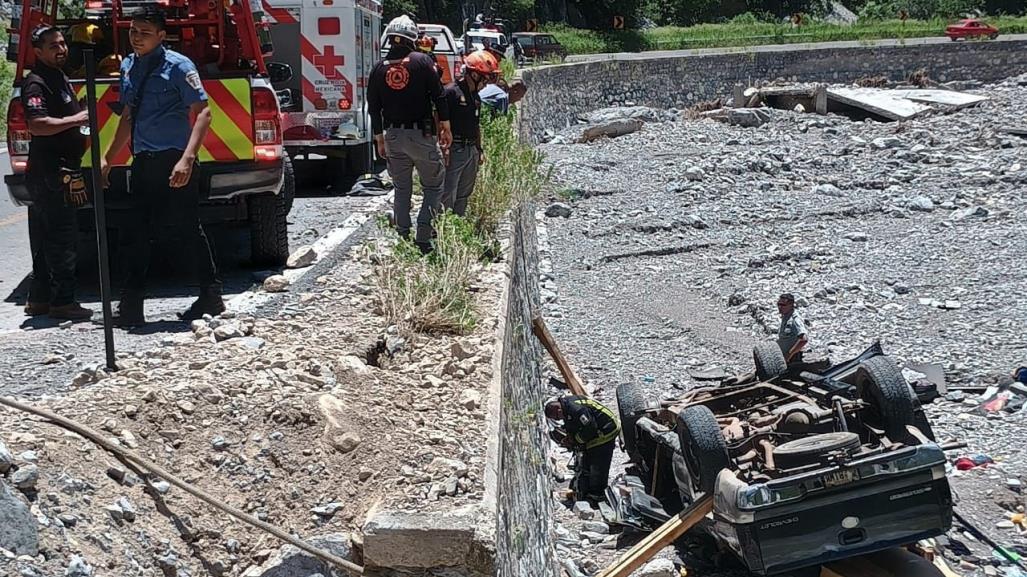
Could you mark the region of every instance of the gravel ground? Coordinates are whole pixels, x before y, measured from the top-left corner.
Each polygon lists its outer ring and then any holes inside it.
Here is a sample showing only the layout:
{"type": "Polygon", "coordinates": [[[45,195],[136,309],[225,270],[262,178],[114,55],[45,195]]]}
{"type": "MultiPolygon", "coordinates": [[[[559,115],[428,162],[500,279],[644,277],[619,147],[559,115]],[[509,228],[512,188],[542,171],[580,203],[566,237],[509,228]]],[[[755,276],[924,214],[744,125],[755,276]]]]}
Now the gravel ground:
{"type": "MultiPolygon", "coordinates": [[[[670,397],[694,385],[688,371],[721,367],[733,371],[750,370],[752,343],[776,335],[778,319],[774,305],[779,292],[794,292],[811,329],[814,348],[838,361],[853,356],[877,339],[899,361],[942,364],[950,386],[990,385],[1027,361],[1027,302],[1023,218],[1027,213],[1027,141],[1006,135],[998,129],[1022,124],[1027,76],[975,90],[993,99],[976,108],[895,124],[772,110],[770,122],[758,128],[743,128],[706,120],[649,122],[636,134],[572,145],[581,128],[568,130],[542,147],[553,167],[559,207],[550,206],[547,220],[549,251],[544,262],[543,291],[551,326],[601,401],[614,405],[613,392],[619,382],[644,380],[654,396],[670,397]]],[[[1005,544],[1023,547],[1027,541],[1014,530],[995,527],[1006,515],[1002,506],[1023,507],[1023,496],[1005,490],[1006,480],[1027,474],[1027,414],[978,417],[964,403],[943,401],[928,408],[940,436],[968,441],[970,453],[985,453],[1003,462],[1000,468],[953,477],[962,512],[1005,544]]],[[[979,558],[964,559],[967,574],[985,574],[978,566],[991,555],[976,547],[979,558]]]]}
{"type": "MultiPolygon", "coordinates": [[[[33,399],[33,403],[83,423],[152,460],[217,499],[359,563],[361,531],[369,515],[384,510],[431,514],[479,505],[484,493],[488,394],[503,273],[498,265],[481,270],[475,292],[481,319],[473,333],[459,337],[402,333],[379,315],[368,253],[361,244],[375,225],[370,223],[275,299],[244,313],[233,310],[219,317],[119,354],[119,372],[79,371],[74,384],[33,399]]],[[[10,530],[39,536],[38,552],[16,557],[0,549],[0,574],[28,577],[111,575],[125,576],[190,575],[265,577],[292,575],[286,550],[272,537],[241,524],[156,479],[166,511],[144,491],[141,480],[99,448],[52,425],[6,409],[0,411],[0,513],[26,515],[0,527],[0,536],[7,544],[10,530]]],[[[316,565],[296,562],[315,572],[316,565]]]]}
{"type": "MultiPolygon", "coordinates": [[[[104,364],[103,331],[101,322],[79,323],[65,329],[43,317],[26,321],[21,312],[21,305],[14,302],[0,303],[0,327],[15,329],[0,333],[0,394],[38,395],[63,391],[80,370],[104,364]]],[[[185,310],[195,297],[195,289],[180,290],[179,281],[158,270],[151,291],[152,297],[146,302],[149,326],[130,331],[115,329],[116,351],[132,353],[142,351],[158,345],[163,338],[190,331],[188,325],[178,322],[175,313],[185,310]]],[[[298,198],[290,215],[290,245],[294,248],[314,243],[317,239],[343,223],[350,214],[367,210],[375,198],[342,197],[338,198],[298,198]]],[[[220,231],[216,236],[219,263],[225,282],[225,300],[252,290],[270,273],[247,266],[248,249],[246,231],[220,231]]],[[[95,275],[84,275],[80,294],[84,304],[96,311],[101,310],[95,275]]]]}

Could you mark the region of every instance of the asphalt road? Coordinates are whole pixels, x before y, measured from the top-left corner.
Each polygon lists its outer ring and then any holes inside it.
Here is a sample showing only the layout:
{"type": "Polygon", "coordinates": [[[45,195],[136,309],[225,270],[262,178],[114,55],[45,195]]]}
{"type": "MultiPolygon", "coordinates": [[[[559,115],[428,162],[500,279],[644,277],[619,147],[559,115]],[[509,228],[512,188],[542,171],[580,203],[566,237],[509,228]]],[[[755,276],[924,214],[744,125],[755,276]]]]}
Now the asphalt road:
{"type": "MultiPolygon", "coordinates": [[[[95,237],[81,239],[78,296],[83,305],[97,312],[92,322],[79,323],[62,329],[58,323],[46,317],[27,318],[23,313],[31,264],[27,227],[27,208],[13,206],[4,186],[0,185],[0,241],[4,254],[0,271],[0,394],[16,393],[33,394],[52,392],[64,386],[79,369],[103,362],[103,341],[95,237]],[[55,355],[66,359],[59,364],[40,366],[44,359],[55,355]]],[[[177,313],[186,309],[195,297],[198,290],[176,264],[174,245],[155,248],[146,304],[147,326],[129,331],[115,330],[116,349],[120,352],[144,350],[157,344],[162,337],[189,330],[188,324],[177,321],[177,313]]],[[[324,184],[312,180],[301,187],[289,218],[290,245],[293,249],[314,243],[340,227],[353,213],[373,211],[380,198],[336,196],[326,194],[324,184]]],[[[248,291],[273,272],[249,265],[249,237],[246,227],[207,226],[225,286],[225,301],[248,291]]],[[[5,154],[0,156],[0,174],[9,174],[9,164],[5,154]]],[[[115,283],[120,276],[116,268],[112,275],[115,283]]]]}
{"type": "MultiPolygon", "coordinates": [[[[780,44],[768,45],[690,49],[654,51],[593,54],[585,55],[573,55],[567,58],[568,63],[617,60],[644,60],[658,58],[671,58],[687,56],[740,53],[761,53],[791,51],[896,46],[914,46],[952,43],[946,36],[900,39],[886,39],[863,41],[842,41],[780,44]]],[[[1027,34],[1002,35],[997,39],[988,42],[1022,41],[1027,39],[1027,34]]]]}

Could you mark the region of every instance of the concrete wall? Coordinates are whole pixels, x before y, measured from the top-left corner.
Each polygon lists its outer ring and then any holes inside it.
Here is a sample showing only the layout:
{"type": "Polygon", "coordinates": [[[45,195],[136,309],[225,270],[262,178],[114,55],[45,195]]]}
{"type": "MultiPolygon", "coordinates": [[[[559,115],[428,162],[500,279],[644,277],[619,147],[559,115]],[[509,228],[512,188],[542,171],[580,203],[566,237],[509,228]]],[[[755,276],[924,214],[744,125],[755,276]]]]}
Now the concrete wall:
{"type": "Polygon", "coordinates": [[[552,531],[552,477],[548,463],[546,429],[541,408],[546,394],[540,364],[541,348],[531,329],[532,313],[540,310],[538,280],[538,255],[533,204],[527,203],[514,210],[511,216],[510,255],[510,275],[506,298],[507,309],[501,330],[504,336],[501,361],[502,388],[499,430],[498,472],[496,496],[498,514],[495,567],[497,577],[556,577],[552,531]]]}
{"type": "Polygon", "coordinates": [[[870,45],[854,43],[834,43],[823,45],[781,46],[731,51],[703,50],[660,54],[654,57],[643,55],[615,55],[610,59],[523,70],[522,77],[530,88],[522,106],[521,135],[529,141],[536,143],[546,130],[560,130],[573,123],[578,113],[628,103],[665,108],[689,106],[697,102],[730,96],[734,85],[781,78],[795,81],[848,83],[863,77],[884,75],[893,80],[902,80],[921,68],[937,81],[967,80],[994,81],[1027,72],[1027,39],[969,42],[910,41],[906,43],[883,41],[870,45]]]}

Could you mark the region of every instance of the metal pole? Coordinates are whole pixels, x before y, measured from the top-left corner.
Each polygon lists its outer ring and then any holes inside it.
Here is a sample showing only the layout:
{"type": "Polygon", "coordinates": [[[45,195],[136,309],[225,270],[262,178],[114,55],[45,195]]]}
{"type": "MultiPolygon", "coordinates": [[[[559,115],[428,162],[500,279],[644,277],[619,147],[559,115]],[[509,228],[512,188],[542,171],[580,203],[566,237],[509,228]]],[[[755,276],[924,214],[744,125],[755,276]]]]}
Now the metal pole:
{"type": "Polygon", "coordinates": [[[91,167],[91,177],[93,196],[93,203],[98,251],[100,286],[104,331],[106,362],[107,369],[111,371],[117,370],[115,356],[112,315],[108,246],[105,205],[105,193],[100,172],[101,156],[96,93],[96,66],[93,49],[85,49],[84,54],[86,73],[87,101],[89,120],[91,167]]]}

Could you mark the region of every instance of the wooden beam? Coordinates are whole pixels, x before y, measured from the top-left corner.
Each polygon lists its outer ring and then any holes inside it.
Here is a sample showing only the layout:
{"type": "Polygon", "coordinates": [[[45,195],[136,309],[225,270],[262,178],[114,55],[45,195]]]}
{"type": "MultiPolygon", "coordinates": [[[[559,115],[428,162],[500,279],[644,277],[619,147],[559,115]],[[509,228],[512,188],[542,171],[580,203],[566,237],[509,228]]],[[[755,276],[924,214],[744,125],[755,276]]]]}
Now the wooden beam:
{"type": "Polygon", "coordinates": [[[614,563],[601,573],[599,577],[627,577],[634,571],[643,565],[664,548],[672,544],[686,532],[698,523],[713,510],[713,496],[703,496],[701,499],[672,518],[629,550],[614,563]]]}
{"type": "Polygon", "coordinates": [[[561,353],[557,344],[541,316],[534,316],[532,323],[533,332],[543,345],[556,364],[564,380],[572,394],[580,396],[588,396],[582,382],[571,368],[565,357],[561,353]]]}

